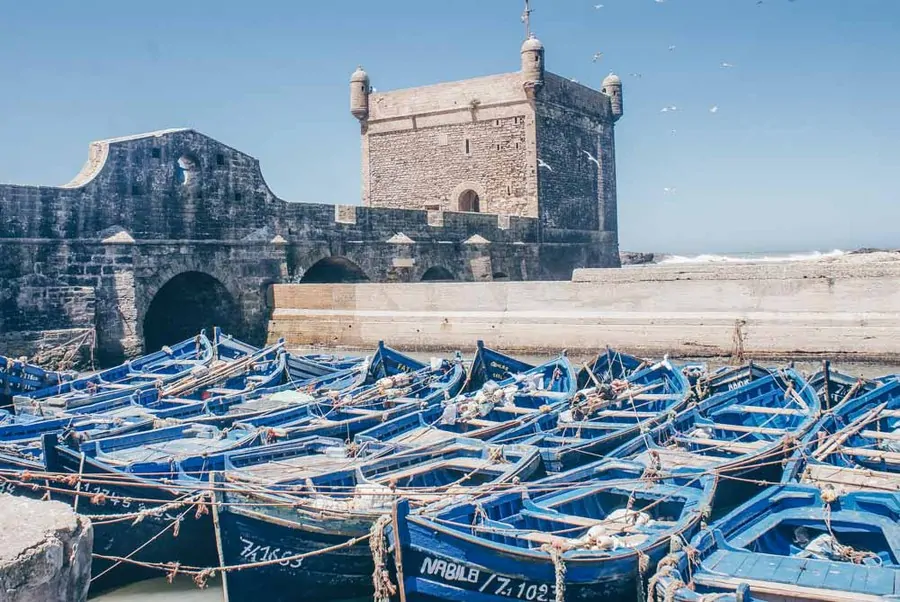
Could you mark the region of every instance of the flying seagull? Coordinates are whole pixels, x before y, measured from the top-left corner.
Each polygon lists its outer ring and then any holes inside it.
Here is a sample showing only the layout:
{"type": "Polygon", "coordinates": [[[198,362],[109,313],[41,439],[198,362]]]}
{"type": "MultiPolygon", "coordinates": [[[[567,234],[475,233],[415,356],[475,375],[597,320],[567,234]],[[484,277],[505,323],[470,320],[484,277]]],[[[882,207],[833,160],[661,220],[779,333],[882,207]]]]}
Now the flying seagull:
{"type": "Polygon", "coordinates": [[[669,106],[667,106],[663,108],[660,112],[664,113],[669,112],[673,112],[677,111],[677,107],[673,105],[669,106]]]}
{"type": "Polygon", "coordinates": [[[674,194],[676,190],[676,188],[674,187],[665,187],[663,190],[664,194],[674,194]]]}
{"type": "Polygon", "coordinates": [[[601,52],[596,52],[593,56],[593,62],[597,62],[599,60],[603,57],[603,53],[601,52]]]}
{"type": "Polygon", "coordinates": [[[635,73],[630,73],[629,75],[636,78],[642,78],[642,74],[641,73],[633,72],[635,73]]]}
{"type": "Polygon", "coordinates": [[[710,113],[714,114],[718,112],[719,108],[717,105],[715,105],[710,108],[710,113]]]}
{"type": "Polygon", "coordinates": [[[676,45],[670,45],[668,48],[669,51],[672,52],[676,49],[676,45]]]}
{"type": "Polygon", "coordinates": [[[582,151],[587,155],[587,156],[590,161],[595,163],[598,167],[599,169],[600,165],[598,159],[593,156],[589,151],[585,150],[582,151]]]}
{"type": "Polygon", "coordinates": [[[553,172],[553,171],[552,167],[542,160],[543,159],[538,158],[538,167],[541,168],[545,168],[550,171],[553,172]]]}
{"type": "Polygon", "coordinates": [[[735,66],[729,62],[723,61],[720,66],[723,68],[732,68],[735,66]]]}
{"type": "Polygon", "coordinates": [[[594,8],[598,10],[604,8],[604,5],[602,4],[597,4],[593,6],[595,7],[594,8]]]}

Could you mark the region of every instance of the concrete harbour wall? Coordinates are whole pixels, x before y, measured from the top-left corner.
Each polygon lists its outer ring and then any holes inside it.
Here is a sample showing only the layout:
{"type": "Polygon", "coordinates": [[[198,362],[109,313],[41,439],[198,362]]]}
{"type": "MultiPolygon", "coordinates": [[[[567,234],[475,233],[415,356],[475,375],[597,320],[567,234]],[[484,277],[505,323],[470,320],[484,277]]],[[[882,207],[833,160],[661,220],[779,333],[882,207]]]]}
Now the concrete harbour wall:
{"type": "Polygon", "coordinates": [[[477,338],[502,349],[531,352],[590,351],[607,345],[636,353],[688,357],[736,356],[766,358],[829,356],[857,360],[894,360],[900,357],[900,261],[851,256],[838,261],[702,266],[658,266],[616,270],[602,269],[576,270],[572,282],[520,282],[312,285],[274,285],[269,338],[285,337],[291,345],[320,345],[371,348],[380,338],[402,349],[431,350],[471,349],[477,338]]]}
{"type": "Polygon", "coordinates": [[[90,576],[93,531],[89,520],[74,513],[70,507],[58,502],[43,502],[3,494],[0,498],[0,602],[83,602],[87,598],[90,576]]]}

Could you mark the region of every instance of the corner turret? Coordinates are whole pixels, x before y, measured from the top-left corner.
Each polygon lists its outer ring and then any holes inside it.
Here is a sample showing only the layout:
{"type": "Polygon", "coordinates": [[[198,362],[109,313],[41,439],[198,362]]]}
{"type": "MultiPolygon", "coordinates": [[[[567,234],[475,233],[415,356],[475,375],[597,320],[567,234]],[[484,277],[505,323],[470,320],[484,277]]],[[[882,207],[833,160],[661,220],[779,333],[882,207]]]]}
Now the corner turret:
{"type": "Polygon", "coordinates": [[[602,93],[609,97],[614,121],[618,121],[622,117],[623,113],[622,83],[620,78],[611,72],[602,82],[602,93]]]}
{"type": "Polygon", "coordinates": [[[524,43],[521,49],[522,70],[523,84],[530,95],[543,85],[544,75],[544,45],[532,34],[524,43]]]}
{"type": "Polygon", "coordinates": [[[369,114],[369,105],[370,83],[369,77],[360,65],[351,77],[350,90],[350,98],[351,112],[353,116],[362,122],[367,121],[369,114]]]}

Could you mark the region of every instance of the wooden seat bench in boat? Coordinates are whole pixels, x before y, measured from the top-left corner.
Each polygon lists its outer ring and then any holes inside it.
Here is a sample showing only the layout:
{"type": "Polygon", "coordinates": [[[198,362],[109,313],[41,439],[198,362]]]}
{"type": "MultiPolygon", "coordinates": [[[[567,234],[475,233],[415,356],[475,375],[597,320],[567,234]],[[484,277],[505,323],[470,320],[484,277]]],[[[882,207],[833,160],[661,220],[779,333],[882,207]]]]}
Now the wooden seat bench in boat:
{"type": "Polygon", "coordinates": [[[899,492],[900,488],[900,481],[894,473],[881,473],[868,469],[848,467],[841,467],[824,464],[810,464],[802,477],[802,482],[820,483],[838,486],[844,489],[857,490],[899,492]]]}
{"type": "Polygon", "coordinates": [[[591,416],[617,418],[630,418],[634,417],[639,418],[650,418],[658,416],[658,412],[656,412],[621,410],[601,410],[591,414],[591,416]]]}
{"type": "Polygon", "coordinates": [[[717,423],[709,426],[714,429],[727,431],[749,433],[754,433],[779,436],[784,435],[787,431],[786,429],[751,426],[723,424],[717,423]]]}
{"type": "Polygon", "coordinates": [[[891,451],[851,447],[839,447],[836,451],[842,454],[875,459],[884,461],[893,464],[900,464],[900,453],[891,451]]]}
{"type": "Polygon", "coordinates": [[[744,405],[733,405],[721,409],[716,414],[727,412],[752,413],[761,414],[796,416],[805,416],[809,413],[799,409],[787,408],[777,408],[760,406],[744,405]]]}
{"type": "Polygon", "coordinates": [[[725,451],[741,454],[751,453],[757,451],[762,447],[770,443],[764,441],[748,442],[726,441],[696,437],[683,437],[679,436],[672,439],[680,443],[687,443],[701,445],[725,451]]]}
{"type": "Polygon", "coordinates": [[[883,440],[900,441],[900,433],[896,432],[890,432],[867,430],[863,430],[861,433],[862,436],[867,438],[883,440]]]}

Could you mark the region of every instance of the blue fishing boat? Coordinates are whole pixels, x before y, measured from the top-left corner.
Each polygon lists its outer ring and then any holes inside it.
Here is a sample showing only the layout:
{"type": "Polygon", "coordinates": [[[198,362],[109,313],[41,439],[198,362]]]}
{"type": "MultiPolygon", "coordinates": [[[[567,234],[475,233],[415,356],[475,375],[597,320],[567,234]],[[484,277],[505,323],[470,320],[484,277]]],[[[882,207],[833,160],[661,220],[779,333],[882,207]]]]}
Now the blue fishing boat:
{"type": "Polygon", "coordinates": [[[408,503],[400,502],[387,532],[393,566],[384,567],[396,576],[399,599],[413,602],[446,600],[490,602],[513,599],[547,602],[560,601],[634,600],[638,598],[658,561],[683,540],[688,539],[696,532],[712,498],[715,478],[687,469],[665,476],[647,476],[643,465],[606,459],[567,473],[489,496],[411,513],[408,503]]]}
{"type": "Polygon", "coordinates": [[[730,509],[755,494],[759,487],[757,483],[781,482],[783,463],[793,454],[798,442],[819,418],[821,405],[815,392],[796,371],[787,369],[753,380],[738,388],[709,397],[685,410],[670,420],[610,452],[611,457],[635,459],[654,471],[667,471],[682,467],[699,468],[718,475],[720,479],[714,509],[716,513],[730,509]]]}
{"type": "Polygon", "coordinates": [[[205,371],[213,358],[213,345],[203,332],[196,337],[109,369],[14,397],[16,414],[40,414],[47,408],[64,410],[93,403],[126,397],[137,391],[158,387],[190,375],[192,370],[205,371]]]}
{"type": "Polygon", "coordinates": [[[215,566],[214,533],[203,493],[197,491],[194,484],[187,486],[165,479],[169,471],[159,470],[160,465],[172,466],[182,459],[203,455],[212,456],[231,450],[253,446],[262,442],[261,433],[254,429],[233,428],[227,432],[204,425],[180,425],[150,431],[86,442],[74,449],[58,443],[54,434],[45,438],[43,451],[49,488],[40,486],[42,476],[40,472],[30,478],[38,487],[20,487],[16,494],[40,498],[49,490],[51,498],[68,504],[92,518],[94,537],[91,592],[95,593],[143,579],[160,576],[158,569],[150,569],[121,559],[154,562],[177,562],[193,566],[215,566]]]}
{"type": "Polygon", "coordinates": [[[365,361],[365,358],[352,356],[344,356],[328,354],[304,354],[288,353],[286,359],[289,381],[303,381],[324,376],[328,374],[353,368],[358,366],[365,361]]]}
{"type": "Polygon", "coordinates": [[[895,494],[862,492],[839,495],[807,486],[784,485],[768,489],[693,537],[689,549],[669,556],[662,561],[653,580],[655,599],[676,602],[769,602],[774,601],[831,602],[868,602],[900,600],[900,526],[897,521],[900,505],[895,494]]]}
{"type": "Polygon", "coordinates": [[[900,381],[892,380],[860,397],[847,399],[822,417],[802,440],[784,473],[784,483],[797,482],[832,487],[839,491],[900,491],[900,381]]]}
{"type": "Polygon", "coordinates": [[[520,373],[504,373],[499,364],[517,369],[521,367],[503,359],[502,354],[488,350],[480,344],[479,355],[483,358],[491,357],[491,375],[503,378],[498,381],[488,379],[480,389],[448,399],[419,412],[409,413],[374,427],[357,435],[357,441],[386,441],[407,446],[425,445],[462,436],[470,438],[485,440],[504,435],[514,437],[519,428],[538,420],[555,422],[554,412],[575,395],[576,377],[568,358],[564,356],[520,373]]]}
{"type": "Polygon", "coordinates": [[[610,384],[603,383],[598,379],[594,386],[579,391],[571,400],[567,409],[557,413],[550,426],[534,420],[527,428],[510,430],[495,437],[494,442],[516,442],[539,447],[548,471],[560,472],[602,458],[606,453],[654,427],[684,408],[692,394],[689,384],[681,370],[665,360],[653,365],[649,365],[610,384]]]}
{"type": "Polygon", "coordinates": [[[334,463],[333,471],[295,479],[289,470],[262,489],[257,473],[246,476],[243,470],[226,471],[215,491],[217,506],[222,566],[237,566],[262,562],[267,564],[225,573],[225,584],[231,601],[238,602],[256,598],[261,584],[265,584],[267,602],[285,602],[306,599],[313,592],[316,599],[349,598],[372,594],[373,556],[365,537],[375,525],[376,532],[385,525],[378,518],[389,511],[394,501],[405,497],[418,506],[467,494],[482,492],[515,479],[526,479],[539,469],[540,459],[535,449],[517,446],[492,447],[480,441],[457,439],[432,446],[406,450],[359,465],[334,463]],[[301,559],[298,554],[313,553],[310,557],[301,559]]]}
{"type": "Polygon", "coordinates": [[[75,372],[63,372],[46,370],[41,367],[27,362],[22,359],[16,359],[0,355],[0,409],[11,406],[13,396],[20,395],[55,386],[71,380],[75,377],[75,372]]]}
{"type": "Polygon", "coordinates": [[[597,354],[594,359],[584,365],[578,374],[578,387],[582,389],[597,385],[598,383],[610,384],[614,381],[627,379],[628,376],[653,364],[653,361],[617,351],[608,347],[603,351],[597,354]]]}
{"type": "Polygon", "coordinates": [[[756,380],[769,376],[773,371],[751,361],[741,366],[725,366],[711,372],[707,372],[698,376],[693,384],[697,399],[702,400],[715,395],[740,388],[756,380]]]}
{"type": "Polygon", "coordinates": [[[465,372],[461,361],[434,360],[427,366],[381,344],[368,367],[370,383],[344,393],[316,397],[312,402],[262,414],[238,423],[255,427],[266,427],[272,438],[282,440],[316,435],[351,440],[358,433],[394,418],[438,405],[443,401],[454,397],[463,385],[465,372]]]}
{"type": "Polygon", "coordinates": [[[245,400],[266,394],[280,386],[285,376],[286,358],[282,340],[272,345],[261,349],[253,347],[241,348],[230,346],[216,345],[217,349],[227,349],[231,352],[227,358],[221,354],[211,365],[207,371],[195,370],[191,375],[164,386],[132,391],[131,395],[70,408],[65,411],[66,416],[85,415],[125,418],[140,417],[161,420],[198,418],[213,416],[227,409],[228,401],[238,398],[245,400]]]}
{"type": "Polygon", "coordinates": [[[880,386],[881,380],[877,379],[873,380],[849,375],[832,369],[829,361],[824,361],[822,369],[816,372],[807,379],[809,384],[815,390],[821,401],[823,408],[829,409],[845,401],[859,397],[868,393],[880,386]]]}
{"type": "Polygon", "coordinates": [[[499,382],[508,378],[513,375],[524,373],[536,367],[532,364],[528,363],[485,346],[483,340],[478,340],[476,344],[476,352],[467,373],[466,383],[462,392],[471,392],[479,390],[489,381],[499,382]]]}

